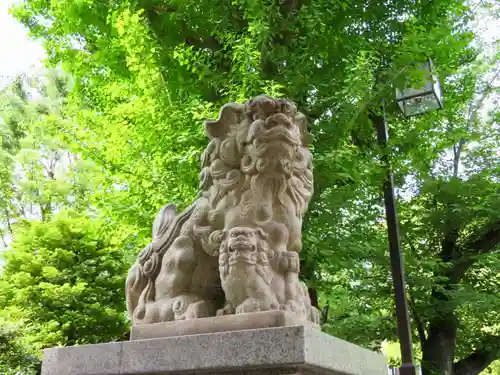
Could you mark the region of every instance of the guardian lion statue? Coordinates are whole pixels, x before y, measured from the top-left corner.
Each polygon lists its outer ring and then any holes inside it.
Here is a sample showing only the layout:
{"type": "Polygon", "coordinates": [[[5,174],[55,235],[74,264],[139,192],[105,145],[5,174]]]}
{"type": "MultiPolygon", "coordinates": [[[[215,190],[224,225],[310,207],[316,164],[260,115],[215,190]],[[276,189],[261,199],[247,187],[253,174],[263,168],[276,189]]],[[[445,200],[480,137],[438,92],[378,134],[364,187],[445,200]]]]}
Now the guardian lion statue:
{"type": "Polygon", "coordinates": [[[299,254],[302,245],[301,234],[302,219],[307,210],[313,191],[312,155],[307,148],[309,137],[305,116],[298,111],[293,103],[264,96],[259,96],[242,104],[229,103],[222,107],[218,120],[205,122],[205,134],[210,140],[202,155],[198,198],[180,214],[174,205],[168,204],[161,209],[153,224],[153,240],[140,253],[127,278],[126,285],[127,309],[133,324],[141,324],[199,318],[220,315],[280,309],[294,312],[313,322],[318,323],[319,313],[311,304],[305,285],[299,281],[299,254]],[[238,282],[238,274],[248,278],[248,283],[238,282]]]}

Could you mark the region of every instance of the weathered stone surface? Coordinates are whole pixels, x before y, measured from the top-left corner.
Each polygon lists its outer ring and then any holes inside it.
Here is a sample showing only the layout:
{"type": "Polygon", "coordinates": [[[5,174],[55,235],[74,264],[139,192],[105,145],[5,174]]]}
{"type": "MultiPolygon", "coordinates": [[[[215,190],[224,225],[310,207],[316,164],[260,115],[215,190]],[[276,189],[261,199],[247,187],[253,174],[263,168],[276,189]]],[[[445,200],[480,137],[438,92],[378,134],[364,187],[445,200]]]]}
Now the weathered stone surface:
{"type": "Polygon", "coordinates": [[[311,322],[306,321],[296,314],[284,311],[277,310],[261,312],[203,318],[171,322],[166,322],[138,325],[131,328],[131,340],[145,339],[189,335],[255,329],[302,325],[306,325],[313,329],[319,329],[319,326],[311,322]]]}
{"type": "MultiPolygon", "coordinates": [[[[280,368],[271,368],[257,369],[236,371],[218,372],[209,371],[202,374],[204,375],[321,375],[326,374],[318,369],[314,370],[305,368],[298,366],[290,366],[292,367],[280,368]]],[[[182,375],[194,375],[199,373],[182,373],[182,375]]],[[[176,375],[180,375],[180,373],[171,373],[176,375]]]]}
{"type": "Polygon", "coordinates": [[[81,375],[85,374],[100,375],[115,375],[120,374],[122,347],[120,343],[109,343],[105,344],[87,345],[74,347],[46,349],[44,352],[42,370],[42,375],[81,375]]]}
{"type": "Polygon", "coordinates": [[[280,309],[293,312],[315,323],[319,323],[319,312],[312,306],[306,286],[299,280],[299,255],[302,245],[301,225],[313,192],[312,156],[307,147],[309,136],[305,116],[298,111],[292,102],[260,96],[241,104],[230,103],[222,107],[218,120],[205,122],[205,133],[210,140],[202,155],[199,196],[190,207],[178,214],[174,205],[165,205],[154,220],[152,242],[141,251],[135,264],[129,272],[126,285],[127,309],[135,325],[169,321],[185,320],[220,315],[237,314],[280,309]]]}
{"type": "Polygon", "coordinates": [[[132,375],[173,374],[246,374],[250,375],[273,374],[279,375],[290,374],[387,375],[386,359],[381,355],[377,354],[304,326],[292,326],[216,333],[152,339],[65,348],[46,349],[41,375],[132,375]]]}

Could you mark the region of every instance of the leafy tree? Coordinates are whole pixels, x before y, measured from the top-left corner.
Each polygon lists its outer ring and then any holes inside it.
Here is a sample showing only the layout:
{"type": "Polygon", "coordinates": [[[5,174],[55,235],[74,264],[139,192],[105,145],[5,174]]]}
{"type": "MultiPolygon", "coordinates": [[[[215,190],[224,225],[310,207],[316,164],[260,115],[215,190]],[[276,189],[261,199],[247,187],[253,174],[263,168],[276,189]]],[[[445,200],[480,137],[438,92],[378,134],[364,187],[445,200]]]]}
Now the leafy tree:
{"type": "Polygon", "coordinates": [[[445,110],[403,120],[394,105],[387,106],[391,138],[390,155],[397,183],[415,338],[420,341],[424,373],[477,374],[498,356],[498,296],[498,162],[498,113],[484,118],[479,112],[497,84],[488,76],[499,55],[488,61],[481,46],[477,44],[469,22],[482,6],[459,0],[424,2],[393,1],[383,2],[315,0],[289,1],[121,1],[47,1],[27,0],[13,11],[46,46],[49,64],[62,66],[74,76],[75,84],[66,108],[68,121],[57,123],[71,150],[103,168],[102,192],[94,204],[114,222],[138,227],[138,242],[148,235],[152,215],[167,200],[185,205],[195,194],[198,156],[204,142],[199,124],[227,100],[242,100],[263,92],[291,97],[309,117],[315,137],[315,195],[304,225],[305,237],[302,272],[321,304],[331,304],[326,331],[375,349],[383,338],[396,339],[381,189],[384,173],[371,122],[380,120],[380,101],[392,97],[392,87],[420,81],[414,63],[431,56],[437,68],[445,94],[445,110]]]}
{"type": "Polygon", "coordinates": [[[0,304],[4,315],[23,323],[24,340],[35,351],[42,348],[63,345],[72,345],[115,340],[124,335],[127,329],[122,293],[127,266],[123,259],[123,252],[114,234],[103,231],[104,223],[97,218],[76,215],[63,212],[50,221],[25,223],[16,231],[16,235],[10,249],[1,253],[6,263],[2,266],[0,282],[0,304]]]}
{"type": "Polygon", "coordinates": [[[8,325],[2,324],[0,327],[0,370],[2,374],[9,375],[26,375],[39,374],[41,371],[41,363],[39,359],[26,352],[26,350],[16,337],[16,330],[8,325]]]}
{"type": "Polygon", "coordinates": [[[33,356],[36,365],[41,348],[57,345],[108,341],[125,333],[126,322],[122,300],[122,286],[128,263],[124,256],[129,230],[123,226],[109,228],[110,220],[99,220],[93,201],[99,193],[99,183],[102,172],[95,164],[68,150],[60,133],[60,124],[69,121],[66,114],[70,80],[61,72],[49,70],[46,74],[17,80],[13,86],[6,89],[0,95],[1,111],[0,126],[3,142],[0,146],[0,172],[2,176],[0,187],[0,229],[3,240],[0,275],[0,314],[9,326],[14,324],[20,328],[4,334],[6,350],[1,352],[0,361],[14,371],[33,356]],[[78,211],[80,216],[73,214],[57,214],[67,209],[78,211]],[[102,236],[100,232],[113,233],[114,239],[102,236]],[[123,239],[119,244],[113,241],[119,238],[123,239]],[[103,294],[100,288],[107,288],[103,294]]]}
{"type": "MultiPolygon", "coordinates": [[[[498,206],[500,192],[498,182],[498,148],[500,144],[496,111],[485,115],[485,99],[496,100],[494,85],[499,72],[498,55],[494,55],[492,61],[476,60],[446,79],[445,108],[441,113],[430,114],[421,118],[402,121],[404,128],[393,127],[392,149],[396,151],[392,156],[401,193],[400,215],[407,267],[411,311],[425,373],[454,374],[475,374],[484,370],[499,354],[500,345],[498,328],[500,300],[498,296],[498,245],[500,241],[498,206]]],[[[385,330],[393,328],[392,299],[388,269],[381,260],[386,256],[378,245],[380,232],[376,229],[377,207],[367,199],[362,202],[348,202],[350,217],[343,219],[341,226],[333,230],[336,248],[349,247],[360,251],[350,251],[345,267],[350,271],[337,272],[331,267],[324,272],[336,275],[337,287],[326,292],[325,298],[350,302],[347,306],[334,310],[332,320],[326,327],[331,332],[355,336],[361,340],[367,332],[372,331],[371,337],[390,337],[385,330]],[[362,238],[359,231],[348,231],[350,219],[358,227],[363,227],[362,238]],[[366,243],[368,233],[378,237],[366,243]],[[349,259],[357,259],[357,265],[349,266],[349,259]]],[[[393,123],[399,120],[390,115],[389,122],[393,123]]]]}
{"type": "Polygon", "coordinates": [[[12,225],[19,220],[41,219],[47,220],[62,207],[71,207],[82,210],[90,204],[87,193],[92,185],[87,176],[92,173],[97,178],[96,169],[92,171],[90,163],[82,163],[77,155],[71,153],[66,149],[58,136],[58,123],[66,121],[63,109],[69,89],[68,77],[56,71],[50,71],[45,75],[17,79],[14,84],[3,91],[0,96],[0,130],[3,141],[0,148],[0,172],[2,176],[0,195],[0,228],[3,240],[3,245],[7,247],[6,236],[12,236],[12,225]],[[86,164],[84,172],[82,169],[82,164],[86,164]]]}

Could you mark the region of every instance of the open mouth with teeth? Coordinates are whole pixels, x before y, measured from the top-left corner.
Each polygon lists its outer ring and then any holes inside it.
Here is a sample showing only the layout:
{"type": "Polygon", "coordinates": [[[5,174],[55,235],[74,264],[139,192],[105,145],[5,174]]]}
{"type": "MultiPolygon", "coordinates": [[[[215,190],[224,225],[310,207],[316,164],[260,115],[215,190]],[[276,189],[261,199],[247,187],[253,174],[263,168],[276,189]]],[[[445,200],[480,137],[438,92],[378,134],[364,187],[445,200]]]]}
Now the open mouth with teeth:
{"type": "Polygon", "coordinates": [[[242,253],[246,253],[256,251],[256,246],[250,243],[246,242],[238,242],[231,244],[229,247],[229,252],[234,253],[232,252],[242,253]]]}
{"type": "Polygon", "coordinates": [[[242,263],[255,264],[256,260],[254,255],[257,249],[255,245],[245,242],[246,243],[239,242],[241,243],[236,243],[229,246],[230,258],[229,260],[230,264],[238,263],[242,263]]]}

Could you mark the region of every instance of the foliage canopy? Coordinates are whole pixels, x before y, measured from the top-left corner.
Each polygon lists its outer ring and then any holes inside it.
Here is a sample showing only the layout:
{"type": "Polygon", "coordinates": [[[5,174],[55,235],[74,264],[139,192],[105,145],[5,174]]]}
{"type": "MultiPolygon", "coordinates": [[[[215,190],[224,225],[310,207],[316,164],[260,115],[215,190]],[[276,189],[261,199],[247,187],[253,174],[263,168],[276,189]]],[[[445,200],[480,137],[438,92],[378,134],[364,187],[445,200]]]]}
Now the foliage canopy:
{"type": "MultiPolygon", "coordinates": [[[[200,121],[215,116],[218,108],[227,101],[240,101],[261,93],[292,98],[309,118],[314,136],[315,194],[304,227],[303,277],[317,294],[321,305],[330,305],[325,331],[377,350],[383,339],[396,340],[396,336],[381,188],[384,174],[371,122],[380,114],[380,100],[386,99],[391,138],[389,151],[398,189],[400,219],[414,332],[425,373],[476,375],[500,355],[499,245],[500,241],[499,116],[495,106],[499,70],[497,44],[486,45],[475,32],[474,19],[483,12],[494,15],[498,7],[485,1],[475,4],[458,0],[412,2],[401,0],[382,2],[330,0],[186,1],[128,0],[119,2],[104,0],[60,1],[26,0],[12,11],[46,47],[48,66],[63,68],[71,75],[72,87],[59,96],[65,98],[45,114],[26,110],[33,102],[18,95],[8,106],[17,108],[1,125],[5,140],[1,153],[3,229],[23,218],[18,209],[23,206],[14,170],[32,137],[40,142],[31,155],[38,160],[48,159],[41,151],[56,145],[74,157],[68,165],[76,171],[68,184],[53,181],[40,169],[24,179],[40,209],[41,222],[15,232],[12,255],[5,267],[3,278],[16,277],[21,269],[11,268],[36,241],[46,241],[38,228],[57,234],[47,249],[87,249],[96,253],[106,248],[104,256],[124,260],[89,272],[93,277],[107,269],[117,282],[129,257],[148,237],[153,214],[168,201],[186,206],[196,193],[199,155],[205,143],[200,121]],[[390,100],[394,87],[420,81],[416,64],[431,56],[438,71],[444,91],[445,109],[404,120],[390,100]],[[103,225],[119,232],[114,246],[108,246],[93,224],[81,218],[55,218],[54,212],[65,207],[103,217],[103,225]],[[64,221],[70,238],[78,236],[73,227],[86,233],[74,248],[57,229],[64,221]],[[49,204],[51,215],[42,215],[49,204]],[[47,137],[39,138],[39,128],[47,137]]],[[[72,337],[55,328],[58,343],[71,344],[80,340],[107,340],[120,329],[118,301],[109,295],[114,327],[107,326],[105,310],[99,309],[106,331],[91,339],[83,331],[72,337]]],[[[57,300],[64,307],[64,295],[78,294],[76,281],[68,287],[61,286],[57,300]]],[[[86,301],[69,320],[77,322],[86,317],[86,301]]],[[[50,320],[39,320],[35,332],[43,332],[50,320]]],[[[44,260],[49,266],[59,258],[50,251],[44,260]]],[[[78,264],[72,263],[70,274],[78,274],[78,264]]],[[[41,280],[30,276],[38,289],[41,280]]]]}

